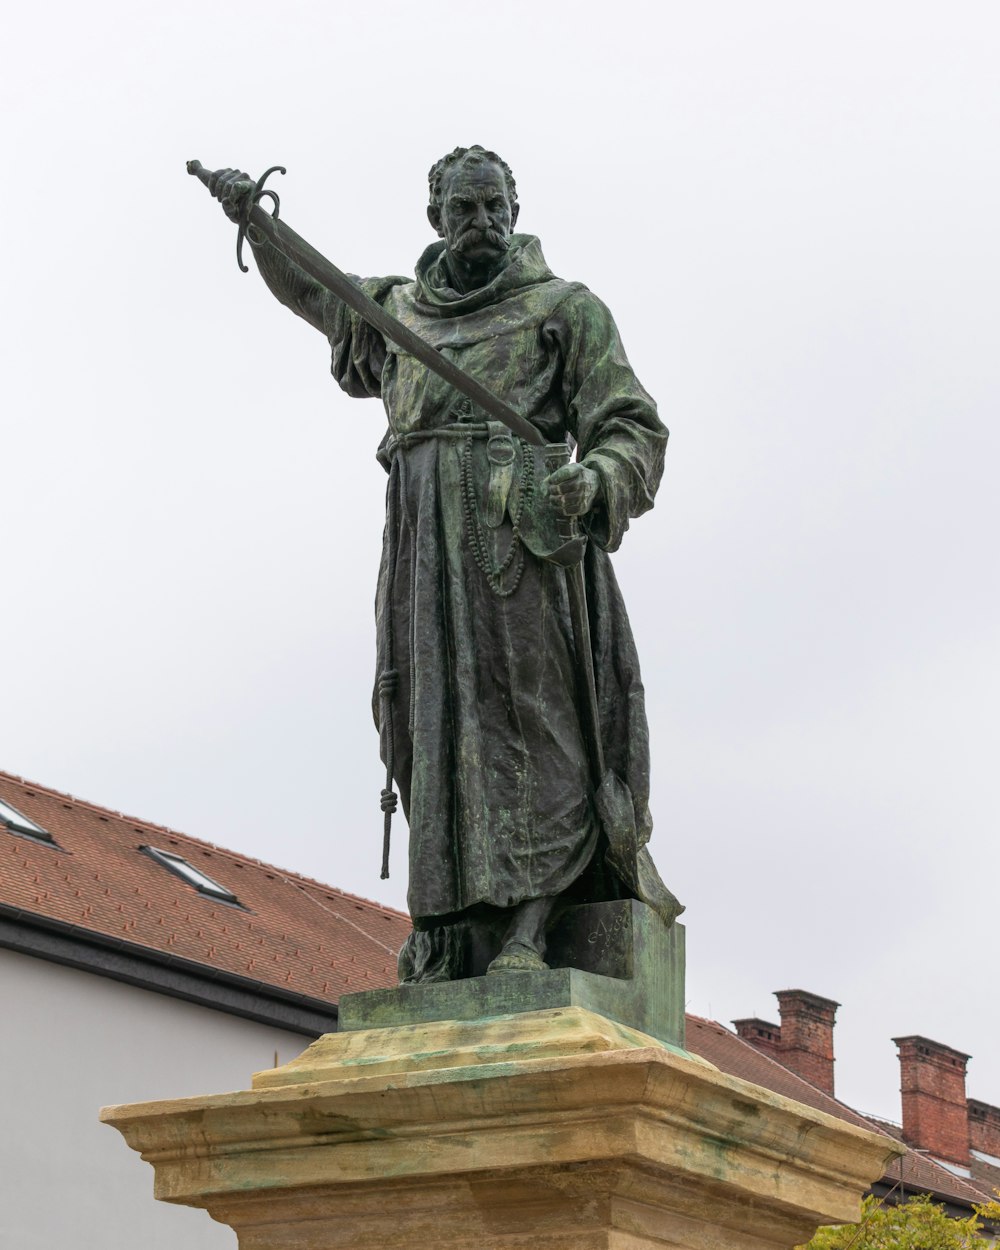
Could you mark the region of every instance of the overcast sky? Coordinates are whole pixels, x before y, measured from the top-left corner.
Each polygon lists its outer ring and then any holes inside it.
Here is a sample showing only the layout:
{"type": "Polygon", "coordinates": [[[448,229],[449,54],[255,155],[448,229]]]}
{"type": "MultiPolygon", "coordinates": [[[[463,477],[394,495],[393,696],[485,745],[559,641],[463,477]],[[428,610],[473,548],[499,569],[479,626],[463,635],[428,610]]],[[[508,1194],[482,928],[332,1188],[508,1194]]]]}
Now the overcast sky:
{"type": "Polygon", "coordinates": [[[184,167],[187,159],[257,171],[282,162],[282,216],[346,270],[407,274],[432,236],[425,217],[427,167],[455,144],[492,146],[514,166],[522,206],[519,229],[539,235],[554,271],[588,285],[612,307],[636,372],[658,400],[672,438],[657,508],[633,527],[616,561],[644,664],[654,756],[654,857],[688,908],[688,1009],[719,1019],[775,1013],[771,990],[799,986],[839,1000],[837,1093],[860,1108],[899,1118],[894,1035],[921,1033],[971,1053],[969,1093],[1000,1104],[996,1015],[1000,598],[998,587],[1000,10],[986,2],[433,3],[113,3],[20,5],[0,44],[5,156],[4,236],[0,767],[401,907],[405,899],[405,825],[399,820],[392,881],[379,882],[381,770],[369,703],[374,661],[373,604],[385,481],[373,455],[384,425],[377,401],[349,401],[330,378],[327,343],[235,268],[235,229],[184,167]]]}

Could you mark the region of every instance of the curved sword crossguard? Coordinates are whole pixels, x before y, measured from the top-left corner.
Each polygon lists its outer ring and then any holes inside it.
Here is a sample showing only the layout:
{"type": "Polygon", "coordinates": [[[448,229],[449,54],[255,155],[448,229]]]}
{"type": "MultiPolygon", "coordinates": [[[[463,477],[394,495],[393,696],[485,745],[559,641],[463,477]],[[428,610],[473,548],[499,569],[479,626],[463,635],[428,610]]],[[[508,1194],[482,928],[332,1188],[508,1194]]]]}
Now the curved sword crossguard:
{"type": "MultiPolygon", "coordinates": [[[[270,198],[273,204],[272,219],[279,219],[280,201],[278,194],[264,185],[268,177],[275,172],[286,174],[285,167],[275,165],[266,170],[257,181],[245,202],[239,225],[239,231],[237,239],[237,259],[240,270],[248,273],[248,267],[242,261],[242,246],[251,222],[251,216],[253,211],[264,197],[270,198]]],[[[187,172],[199,178],[205,186],[210,186],[211,171],[207,169],[197,160],[187,161],[187,172]]]]}
{"type": "Polygon", "coordinates": [[[286,168],[276,165],[269,168],[258,179],[251,193],[246,199],[240,221],[236,249],[238,266],[242,272],[249,272],[248,267],[242,260],[242,247],[250,223],[250,215],[264,197],[269,197],[273,205],[272,219],[278,220],[280,210],[280,199],[277,193],[263,186],[268,178],[274,171],[286,175],[286,168]]]}

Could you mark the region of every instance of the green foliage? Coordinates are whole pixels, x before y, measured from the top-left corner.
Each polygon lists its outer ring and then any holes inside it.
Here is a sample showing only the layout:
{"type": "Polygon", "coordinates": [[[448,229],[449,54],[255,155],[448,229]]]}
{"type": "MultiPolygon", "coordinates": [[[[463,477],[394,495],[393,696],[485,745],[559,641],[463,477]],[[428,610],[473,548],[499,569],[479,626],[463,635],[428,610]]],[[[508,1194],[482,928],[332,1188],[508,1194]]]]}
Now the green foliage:
{"type": "Polygon", "coordinates": [[[866,1198],[862,1206],[861,1232],[858,1225],[822,1228],[803,1250],[870,1250],[984,1250],[992,1244],[979,1234],[981,1226],[975,1215],[962,1221],[949,1218],[942,1207],[925,1196],[912,1198],[898,1206],[889,1205],[879,1206],[876,1199],[866,1198]]]}
{"type": "Polygon", "coordinates": [[[984,1204],[975,1206],[975,1209],[979,1217],[992,1223],[1000,1224],[1000,1189],[995,1190],[996,1197],[984,1204]]]}

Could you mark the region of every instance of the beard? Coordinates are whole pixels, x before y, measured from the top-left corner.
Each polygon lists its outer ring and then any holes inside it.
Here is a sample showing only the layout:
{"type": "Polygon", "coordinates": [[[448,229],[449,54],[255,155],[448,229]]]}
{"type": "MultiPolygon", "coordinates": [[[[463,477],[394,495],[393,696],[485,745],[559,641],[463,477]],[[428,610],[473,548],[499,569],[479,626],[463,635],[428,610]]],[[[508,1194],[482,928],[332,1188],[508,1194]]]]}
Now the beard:
{"type": "Polygon", "coordinates": [[[459,255],[463,255],[472,248],[484,243],[488,244],[490,248],[498,253],[502,253],[509,249],[509,240],[501,233],[491,228],[484,230],[472,228],[462,233],[451,246],[451,250],[459,255]]]}

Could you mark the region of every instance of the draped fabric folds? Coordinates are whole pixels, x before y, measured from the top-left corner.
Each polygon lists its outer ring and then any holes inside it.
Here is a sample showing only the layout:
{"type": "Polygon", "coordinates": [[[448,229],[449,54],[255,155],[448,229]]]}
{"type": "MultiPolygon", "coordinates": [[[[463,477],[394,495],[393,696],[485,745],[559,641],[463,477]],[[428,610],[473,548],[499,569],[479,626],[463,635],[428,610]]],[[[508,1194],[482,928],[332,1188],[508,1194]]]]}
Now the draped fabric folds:
{"type": "MultiPolygon", "coordinates": [[[[445,924],[480,903],[506,908],[525,899],[563,894],[584,876],[600,843],[587,758],[577,708],[572,629],[563,571],[537,554],[531,528],[544,505],[544,459],[517,439],[499,479],[494,426],[451,388],[328,294],[311,320],[331,341],[333,375],[350,395],[382,397],[389,424],[378,455],[389,472],[390,502],[377,594],[378,671],[398,673],[393,703],[394,773],[409,826],[409,907],[418,930],[445,924]]],[[[608,555],[618,547],[631,520],[651,507],[662,471],[667,432],[630,366],[608,310],[586,287],[553,276],[532,236],[513,235],[506,265],[492,283],[466,295],[450,287],[442,242],[430,246],[417,264],[416,279],[369,279],[360,283],[375,300],[531,421],[549,442],[569,440],[601,480],[601,502],[583,522],[590,538],[585,565],[600,710],[608,763],[631,789],[641,843],[649,839],[649,746],[643,690],[633,638],[608,555]]],[[[294,307],[294,273],[260,266],[278,297],[294,307]]]]}

